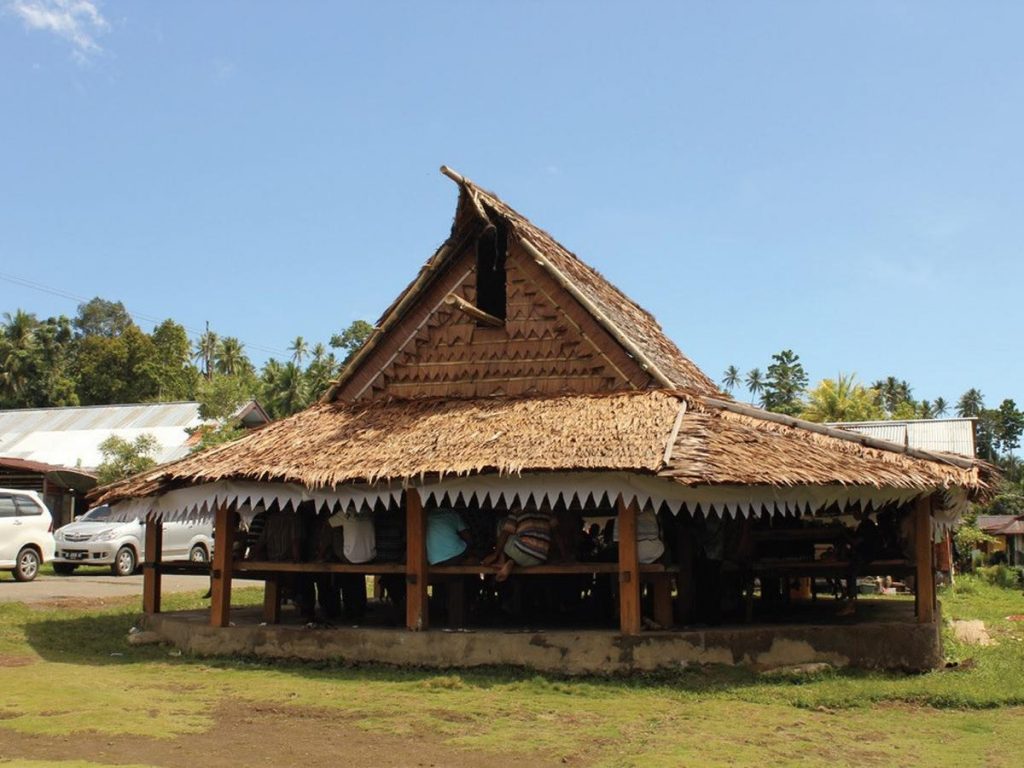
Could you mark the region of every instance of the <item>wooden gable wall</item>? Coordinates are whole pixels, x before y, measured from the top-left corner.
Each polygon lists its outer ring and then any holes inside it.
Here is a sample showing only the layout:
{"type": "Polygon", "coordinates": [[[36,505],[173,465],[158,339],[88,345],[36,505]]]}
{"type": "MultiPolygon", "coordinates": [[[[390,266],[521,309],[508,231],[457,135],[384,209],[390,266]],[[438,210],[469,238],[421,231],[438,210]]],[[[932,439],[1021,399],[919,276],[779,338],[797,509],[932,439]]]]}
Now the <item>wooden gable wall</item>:
{"type": "Polygon", "coordinates": [[[572,296],[521,250],[519,244],[512,244],[506,261],[507,317],[504,328],[481,327],[472,317],[444,301],[451,293],[475,305],[476,277],[472,246],[451,260],[444,274],[440,275],[338,391],[336,397],[345,401],[394,398],[445,397],[463,398],[609,392],[648,387],[652,379],[572,296]]]}

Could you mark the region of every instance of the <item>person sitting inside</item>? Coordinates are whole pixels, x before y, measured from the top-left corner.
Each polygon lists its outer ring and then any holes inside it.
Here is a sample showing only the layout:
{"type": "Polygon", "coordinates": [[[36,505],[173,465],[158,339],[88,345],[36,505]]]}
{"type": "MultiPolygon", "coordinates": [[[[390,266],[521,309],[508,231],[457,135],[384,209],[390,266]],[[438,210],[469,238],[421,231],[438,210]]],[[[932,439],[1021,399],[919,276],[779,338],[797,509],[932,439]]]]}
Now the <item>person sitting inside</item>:
{"type": "MultiPolygon", "coordinates": [[[[486,559],[498,566],[496,581],[501,582],[506,581],[516,565],[526,567],[541,565],[547,562],[552,540],[552,531],[558,523],[545,503],[541,509],[512,510],[502,523],[495,552],[486,559]]],[[[561,548],[561,537],[555,537],[556,548],[561,548]]]]}
{"type": "MultiPolygon", "coordinates": [[[[665,546],[662,540],[661,530],[657,515],[652,509],[638,511],[636,518],[636,529],[638,561],[642,565],[657,562],[665,552],[665,546]]],[[[613,541],[617,543],[619,539],[619,524],[618,517],[614,518],[613,541]]]]}
{"type": "Polygon", "coordinates": [[[438,509],[429,513],[427,518],[426,537],[427,558],[430,565],[446,565],[455,564],[462,560],[469,547],[471,540],[469,529],[461,515],[454,510],[438,509]]]}

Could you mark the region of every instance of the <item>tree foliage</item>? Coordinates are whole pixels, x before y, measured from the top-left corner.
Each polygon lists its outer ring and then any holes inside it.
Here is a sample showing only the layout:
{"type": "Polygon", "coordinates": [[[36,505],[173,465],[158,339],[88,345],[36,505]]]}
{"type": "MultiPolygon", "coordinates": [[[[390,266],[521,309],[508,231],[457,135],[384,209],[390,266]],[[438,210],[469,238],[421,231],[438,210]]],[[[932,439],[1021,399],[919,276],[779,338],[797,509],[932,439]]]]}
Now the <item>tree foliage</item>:
{"type": "Polygon", "coordinates": [[[154,466],[156,462],[152,455],[158,447],[157,439],[149,434],[142,434],[132,441],[113,435],[104,440],[99,446],[103,456],[103,461],[98,468],[97,475],[100,484],[103,485],[127,478],[154,466]]]}
{"type": "Polygon", "coordinates": [[[839,373],[836,379],[824,379],[813,389],[808,392],[807,401],[800,417],[812,421],[819,422],[864,421],[880,419],[884,414],[877,401],[877,392],[858,383],[855,374],[847,374],[839,373]]]}
{"type": "Polygon", "coordinates": [[[764,389],[761,400],[763,407],[768,410],[789,415],[798,415],[803,408],[801,397],[808,383],[808,377],[798,355],[787,349],[773,355],[772,361],[767,370],[764,389]]]}

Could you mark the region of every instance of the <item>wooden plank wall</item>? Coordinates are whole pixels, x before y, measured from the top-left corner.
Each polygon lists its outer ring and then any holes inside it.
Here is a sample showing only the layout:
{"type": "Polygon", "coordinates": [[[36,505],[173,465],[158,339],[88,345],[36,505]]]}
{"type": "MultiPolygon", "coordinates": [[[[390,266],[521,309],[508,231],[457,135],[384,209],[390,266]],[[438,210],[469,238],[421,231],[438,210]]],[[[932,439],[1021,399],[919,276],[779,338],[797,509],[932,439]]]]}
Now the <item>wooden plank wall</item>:
{"type": "Polygon", "coordinates": [[[516,245],[507,258],[507,316],[504,328],[480,327],[471,316],[443,301],[450,292],[470,303],[476,303],[475,260],[472,244],[455,257],[443,275],[425,290],[417,303],[364,362],[361,369],[339,391],[339,399],[518,396],[616,391],[646,387],[652,380],[587,311],[516,245]]]}

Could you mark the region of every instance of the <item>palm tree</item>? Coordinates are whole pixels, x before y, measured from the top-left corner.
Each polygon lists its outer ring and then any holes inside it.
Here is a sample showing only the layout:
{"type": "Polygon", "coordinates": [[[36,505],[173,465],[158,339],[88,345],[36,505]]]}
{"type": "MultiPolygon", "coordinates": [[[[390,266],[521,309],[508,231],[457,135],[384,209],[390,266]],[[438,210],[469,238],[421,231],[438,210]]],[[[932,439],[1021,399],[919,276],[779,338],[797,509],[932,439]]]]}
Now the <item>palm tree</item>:
{"type": "Polygon", "coordinates": [[[5,311],[0,343],[0,382],[2,393],[13,399],[22,394],[29,385],[34,365],[34,359],[37,346],[35,333],[39,323],[34,315],[19,309],[12,315],[5,311]]]}
{"type": "Polygon", "coordinates": [[[924,419],[931,419],[934,415],[934,407],[932,403],[926,399],[924,399],[918,403],[917,409],[919,418],[924,419]]]}
{"type": "Polygon", "coordinates": [[[309,404],[309,400],[307,383],[302,371],[296,363],[288,362],[277,370],[276,380],[270,393],[270,404],[277,415],[281,417],[293,414],[301,410],[309,404]]]}
{"type": "Polygon", "coordinates": [[[223,337],[217,346],[215,366],[218,373],[229,375],[240,373],[249,363],[244,351],[244,344],[235,337],[223,337]]]}
{"type": "Polygon", "coordinates": [[[722,383],[731,395],[733,389],[740,383],[740,370],[734,365],[730,365],[725,371],[723,376],[722,383]]]}
{"type": "Polygon", "coordinates": [[[303,360],[309,353],[309,347],[307,341],[301,336],[297,336],[293,342],[287,349],[292,352],[292,360],[296,365],[301,366],[303,360]]]}
{"type": "Polygon", "coordinates": [[[207,330],[199,338],[195,343],[193,354],[193,359],[203,364],[203,370],[204,376],[209,380],[212,376],[213,372],[212,365],[218,350],[218,343],[219,339],[218,335],[214,332],[207,330]]]}
{"type": "Polygon", "coordinates": [[[765,381],[762,373],[759,368],[754,368],[747,373],[745,380],[745,385],[752,396],[751,403],[753,403],[755,398],[765,390],[765,381]]]}
{"type": "Polygon", "coordinates": [[[948,403],[941,397],[937,397],[932,405],[933,414],[937,417],[943,417],[948,411],[948,403]]]}
{"type": "Polygon", "coordinates": [[[956,409],[957,415],[961,417],[974,417],[979,416],[984,408],[983,394],[976,388],[971,388],[961,396],[957,404],[956,409]]]}
{"type": "Polygon", "coordinates": [[[317,364],[322,362],[327,352],[325,345],[319,342],[312,347],[312,362],[317,364]]]}
{"type": "Polygon", "coordinates": [[[875,419],[881,416],[881,409],[876,401],[874,391],[858,383],[855,374],[847,374],[839,373],[836,379],[825,379],[815,388],[808,393],[808,404],[801,414],[802,418],[817,422],[864,421],[875,419]]]}

